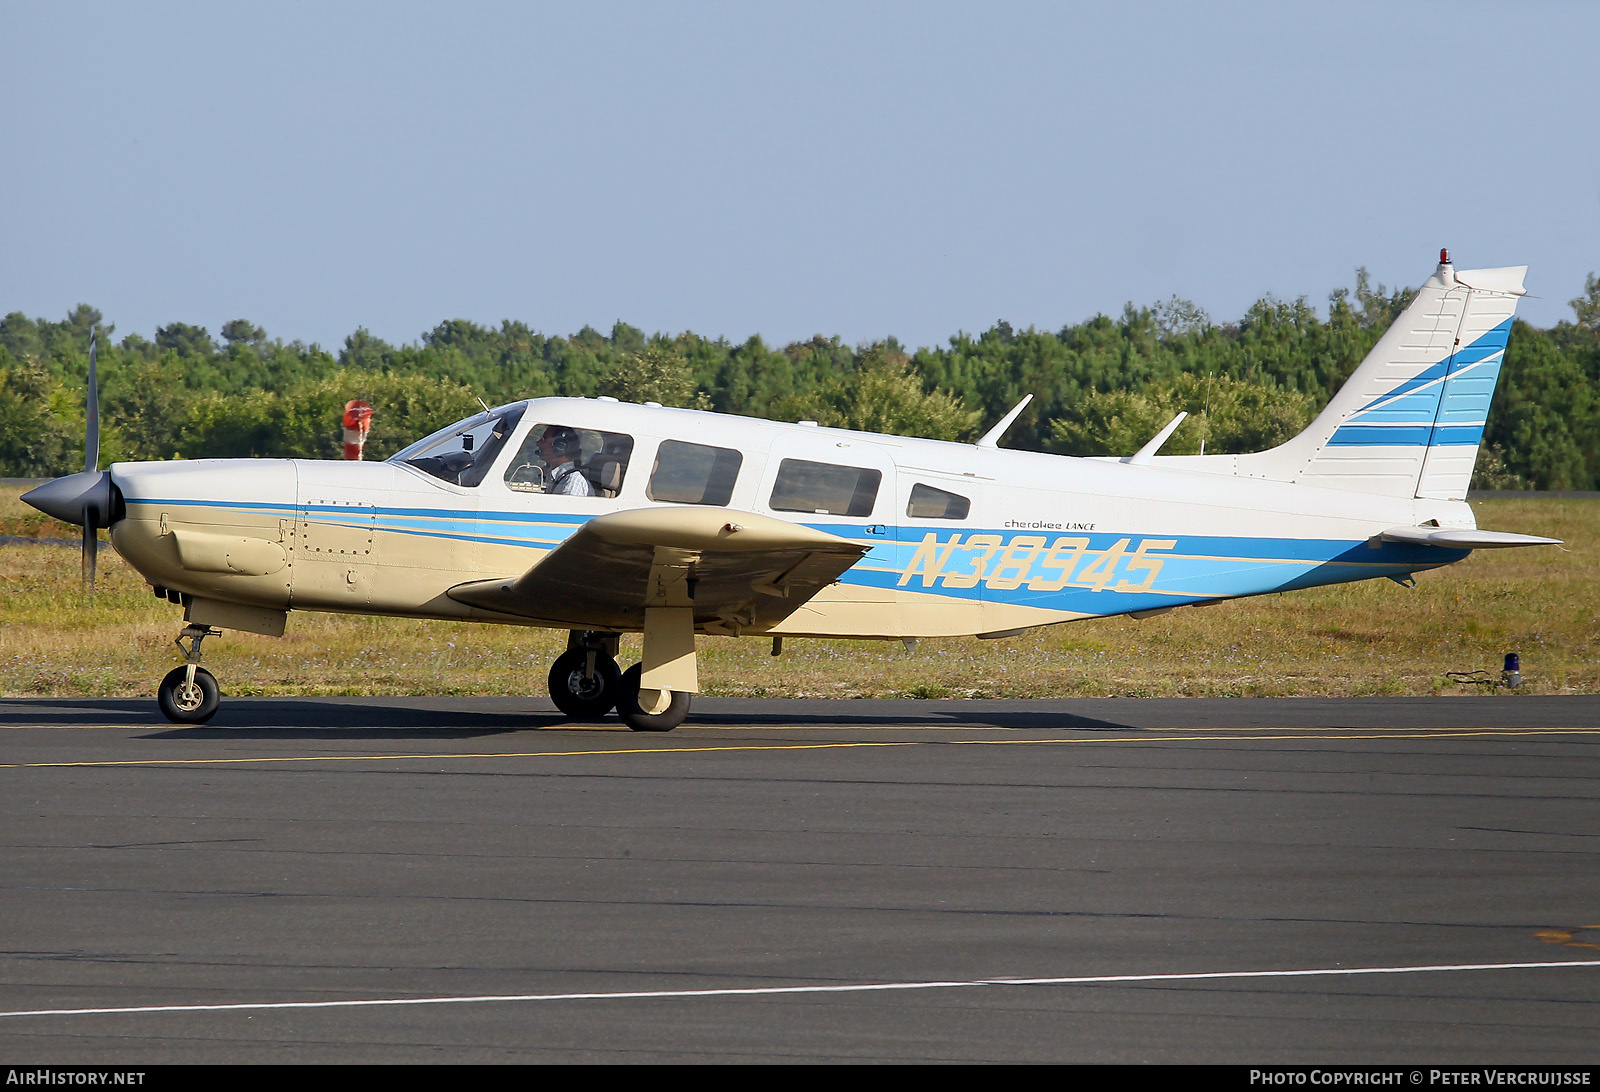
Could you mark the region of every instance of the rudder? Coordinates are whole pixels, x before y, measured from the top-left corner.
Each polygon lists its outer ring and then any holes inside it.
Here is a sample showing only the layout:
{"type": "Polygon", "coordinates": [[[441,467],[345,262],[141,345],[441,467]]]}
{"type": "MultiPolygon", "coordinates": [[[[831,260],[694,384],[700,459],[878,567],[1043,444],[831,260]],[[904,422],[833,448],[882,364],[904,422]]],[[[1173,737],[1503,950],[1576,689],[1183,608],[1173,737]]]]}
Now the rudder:
{"type": "Polygon", "coordinates": [[[1456,272],[1443,251],[1439,267],[1313,423],[1298,436],[1273,450],[1239,457],[1239,474],[1382,495],[1436,499],[1464,499],[1472,474],[1509,335],[1517,299],[1522,295],[1526,266],[1456,272]]]}

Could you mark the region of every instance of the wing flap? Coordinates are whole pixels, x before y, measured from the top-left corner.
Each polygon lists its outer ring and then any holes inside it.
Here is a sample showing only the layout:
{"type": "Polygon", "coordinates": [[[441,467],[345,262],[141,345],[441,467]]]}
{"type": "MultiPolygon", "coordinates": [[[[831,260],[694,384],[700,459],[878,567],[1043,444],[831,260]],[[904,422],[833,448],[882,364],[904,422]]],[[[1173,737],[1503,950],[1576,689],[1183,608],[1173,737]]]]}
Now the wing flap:
{"type": "Polygon", "coordinates": [[[782,620],[853,566],[870,547],[828,533],[754,513],[698,507],[633,509],[595,517],[521,576],[460,584],[447,592],[455,600],[490,611],[573,628],[633,630],[643,628],[645,607],[691,606],[697,628],[726,632],[766,628],[782,620]]]}

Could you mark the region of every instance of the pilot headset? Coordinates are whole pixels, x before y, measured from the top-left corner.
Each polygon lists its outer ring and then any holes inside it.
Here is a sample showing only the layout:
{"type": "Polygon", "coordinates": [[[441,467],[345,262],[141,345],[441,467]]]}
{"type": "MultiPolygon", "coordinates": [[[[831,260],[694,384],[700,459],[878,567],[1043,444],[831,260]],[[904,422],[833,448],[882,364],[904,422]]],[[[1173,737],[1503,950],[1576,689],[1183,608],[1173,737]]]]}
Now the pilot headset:
{"type": "Polygon", "coordinates": [[[576,456],[581,449],[581,441],[575,431],[567,427],[559,426],[546,430],[543,438],[550,442],[552,455],[569,457],[576,456]]]}

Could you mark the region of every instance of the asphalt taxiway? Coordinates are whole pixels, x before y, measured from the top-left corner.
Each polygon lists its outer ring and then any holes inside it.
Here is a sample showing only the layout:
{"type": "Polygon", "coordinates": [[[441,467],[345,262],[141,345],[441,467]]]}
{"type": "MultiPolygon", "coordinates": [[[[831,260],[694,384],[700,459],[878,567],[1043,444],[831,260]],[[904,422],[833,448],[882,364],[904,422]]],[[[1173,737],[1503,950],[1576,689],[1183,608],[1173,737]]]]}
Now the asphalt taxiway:
{"type": "Polygon", "coordinates": [[[0,700],[0,1061],[24,1064],[299,1061],[1139,1061],[1597,1064],[1600,1041],[1600,697],[1457,699],[985,702],[699,700],[689,724],[661,736],[563,723],[542,699],[227,699],[214,726],[186,729],[160,722],[151,700],[0,700]]]}

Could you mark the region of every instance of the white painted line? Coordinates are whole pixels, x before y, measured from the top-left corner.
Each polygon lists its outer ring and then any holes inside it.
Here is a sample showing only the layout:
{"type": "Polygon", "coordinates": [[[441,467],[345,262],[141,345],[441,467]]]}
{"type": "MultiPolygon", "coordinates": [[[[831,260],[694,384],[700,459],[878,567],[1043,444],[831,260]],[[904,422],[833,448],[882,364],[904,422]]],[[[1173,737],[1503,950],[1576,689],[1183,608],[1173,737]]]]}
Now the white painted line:
{"type": "Polygon", "coordinates": [[[1544,969],[1563,967],[1600,967],[1600,960],[1446,965],[1209,972],[1170,974],[1114,975],[1032,978],[993,978],[966,980],[676,990],[390,998],[329,1001],[180,1005],[2,1011],[0,1018],[7,1017],[286,1010],[461,1004],[606,1000],[679,999],[885,992],[1003,986],[1061,986],[1319,977],[1544,969]]]}

